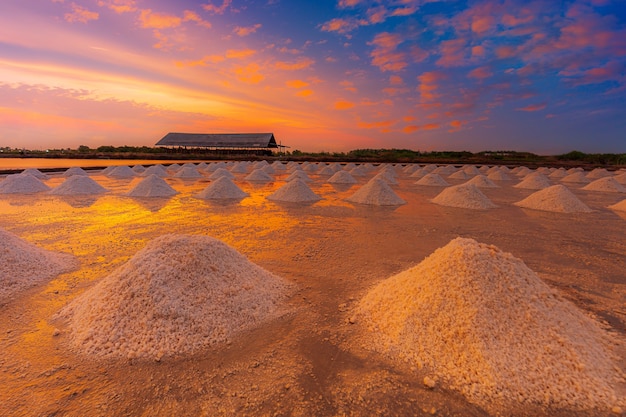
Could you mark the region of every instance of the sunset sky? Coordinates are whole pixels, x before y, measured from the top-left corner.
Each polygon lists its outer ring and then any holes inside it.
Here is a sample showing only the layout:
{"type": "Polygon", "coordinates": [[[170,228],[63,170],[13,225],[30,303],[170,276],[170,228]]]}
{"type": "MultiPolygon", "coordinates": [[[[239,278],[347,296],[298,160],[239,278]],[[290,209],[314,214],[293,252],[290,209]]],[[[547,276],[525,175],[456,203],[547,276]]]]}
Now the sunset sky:
{"type": "Polygon", "coordinates": [[[310,1],[277,0],[0,0],[0,146],[36,149],[112,145],[153,145],[168,132],[220,133],[273,132],[281,144],[305,151],[344,151],[360,148],[408,148],[416,150],[514,150],[550,154],[579,150],[586,152],[626,152],[626,2],[622,0],[457,1],[405,0],[376,1],[360,0],[310,1]]]}

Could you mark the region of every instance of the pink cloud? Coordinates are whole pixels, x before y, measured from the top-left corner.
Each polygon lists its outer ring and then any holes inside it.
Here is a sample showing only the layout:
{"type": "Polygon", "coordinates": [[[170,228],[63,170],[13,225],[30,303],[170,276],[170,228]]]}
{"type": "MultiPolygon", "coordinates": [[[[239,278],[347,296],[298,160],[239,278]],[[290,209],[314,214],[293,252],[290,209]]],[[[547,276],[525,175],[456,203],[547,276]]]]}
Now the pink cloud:
{"type": "Polygon", "coordinates": [[[136,1],[134,0],[112,0],[106,1],[100,0],[97,4],[101,7],[106,7],[112,10],[116,13],[119,14],[133,12],[137,10],[136,1]]]}
{"type": "Polygon", "coordinates": [[[440,51],[441,57],[436,62],[437,65],[444,67],[460,66],[466,63],[466,47],[467,43],[465,39],[459,38],[458,39],[443,41],[440,44],[440,51]]]}
{"type": "Polygon", "coordinates": [[[533,112],[542,110],[546,108],[546,103],[538,103],[540,104],[535,104],[526,106],[521,108],[517,108],[516,110],[529,112],[533,112]]]}
{"type": "Polygon", "coordinates": [[[252,84],[257,84],[261,82],[265,77],[258,71],[262,68],[258,64],[254,63],[251,63],[245,66],[238,66],[234,68],[234,72],[238,80],[245,83],[252,84]]]}
{"type": "Polygon", "coordinates": [[[72,12],[64,14],[65,21],[72,23],[76,22],[81,23],[86,23],[93,20],[98,20],[99,16],[98,12],[93,12],[77,4],[73,3],[71,5],[72,12]]]}
{"type": "Polygon", "coordinates": [[[305,69],[310,67],[316,62],[310,58],[303,58],[293,62],[277,61],[274,65],[276,69],[288,71],[293,71],[305,69]]]}
{"type": "Polygon", "coordinates": [[[223,14],[228,7],[229,7],[232,2],[232,0],[223,0],[222,4],[218,6],[213,5],[213,3],[211,2],[207,3],[209,4],[202,5],[203,9],[210,13],[215,14],[223,14]]]}
{"type": "Polygon", "coordinates": [[[334,104],[334,108],[338,110],[345,110],[353,108],[355,105],[353,102],[345,100],[337,100],[334,104]]]}
{"type": "Polygon", "coordinates": [[[491,77],[493,74],[489,68],[490,67],[482,66],[484,67],[479,67],[472,70],[468,73],[468,77],[472,78],[481,79],[485,79],[491,77]]]}
{"type": "Polygon", "coordinates": [[[305,87],[309,85],[309,83],[302,80],[296,79],[298,80],[289,80],[284,83],[290,88],[299,89],[305,87]]]}
{"type": "Polygon", "coordinates": [[[377,66],[382,72],[389,71],[395,72],[406,68],[408,64],[406,61],[406,54],[398,51],[396,49],[401,42],[402,44],[402,38],[397,34],[392,34],[387,32],[383,32],[376,35],[374,39],[368,44],[376,46],[370,54],[372,58],[372,65],[377,66]]]}
{"type": "Polygon", "coordinates": [[[352,19],[334,18],[327,22],[322,25],[321,28],[322,31],[331,32],[337,32],[341,34],[345,34],[355,29],[360,26],[367,24],[367,21],[352,19]]]}
{"type": "Polygon", "coordinates": [[[245,27],[237,27],[232,31],[236,34],[241,37],[247,36],[251,34],[256,32],[258,29],[262,27],[262,25],[260,24],[256,24],[251,26],[245,27]]]}
{"type": "Polygon", "coordinates": [[[181,24],[182,20],[180,17],[168,14],[152,12],[152,9],[146,9],[142,10],[139,18],[140,24],[142,28],[147,28],[160,29],[177,27],[181,24]]]}
{"type": "Polygon", "coordinates": [[[200,26],[206,28],[211,28],[211,24],[208,22],[204,20],[196,13],[192,11],[186,10],[185,9],[183,16],[183,21],[190,21],[194,22],[200,26]]]}

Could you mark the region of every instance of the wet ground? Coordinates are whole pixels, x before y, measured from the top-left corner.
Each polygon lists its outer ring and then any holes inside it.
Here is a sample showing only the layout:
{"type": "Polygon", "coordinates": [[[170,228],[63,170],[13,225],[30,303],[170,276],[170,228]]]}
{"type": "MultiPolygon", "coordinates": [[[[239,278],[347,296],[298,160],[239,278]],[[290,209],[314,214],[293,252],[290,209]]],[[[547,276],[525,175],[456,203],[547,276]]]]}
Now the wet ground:
{"type": "MultiPolygon", "coordinates": [[[[514,188],[515,181],[499,182],[500,188],[482,190],[499,208],[482,211],[444,207],[428,202],[443,189],[413,185],[414,180],[401,175],[399,185],[392,187],[408,204],[394,208],[359,206],[344,202],[366,179],[350,188],[328,185],[322,177],[312,176],[311,188],[325,199],[312,205],[277,204],[264,198],[284,183],[285,174],[278,175],[275,183],[256,185],[243,182],[239,173],[236,183],[251,196],[235,203],[212,203],[192,197],[209,184],[208,179],[195,181],[167,180],[180,194],[168,199],[135,199],[122,196],[141,179],[115,180],[95,174],[91,177],[112,191],[98,197],[0,196],[0,227],[46,249],[74,254],[80,261],[80,268],[32,289],[0,307],[0,415],[7,416],[217,416],[221,415],[282,416],[421,416],[485,416],[490,414],[440,386],[430,390],[422,384],[424,374],[369,350],[358,323],[350,323],[353,305],[376,283],[414,265],[457,236],[470,237],[514,254],[583,310],[593,314],[612,331],[626,337],[626,214],[605,209],[626,196],[580,190],[578,186],[570,187],[579,198],[596,211],[588,214],[559,214],[522,209],[511,205],[533,192],[514,188]],[[203,234],[223,240],[262,267],[297,284],[298,290],[289,302],[292,312],[251,332],[240,335],[230,343],[190,357],[167,358],[161,361],[99,361],[72,353],[67,348],[63,323],[52,322],[51,317],[64,305],[127,260],[153,238],[168,233],[203,234]]],[[[610,410],[550,410],[525,408],[515,411],[520,415],[566,416],[613,415],[610,410]]],[[[52,187],[64,181],[59,175],[46,182],[52,187]]]]}

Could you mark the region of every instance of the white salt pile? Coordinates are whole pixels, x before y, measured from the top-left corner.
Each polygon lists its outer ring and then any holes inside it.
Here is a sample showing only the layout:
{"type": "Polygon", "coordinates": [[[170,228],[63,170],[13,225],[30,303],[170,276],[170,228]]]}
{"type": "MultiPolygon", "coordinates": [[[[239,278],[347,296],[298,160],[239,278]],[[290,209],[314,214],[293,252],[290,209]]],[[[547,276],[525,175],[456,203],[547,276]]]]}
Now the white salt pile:
{"type": "Polygon", "coordinates": [[[626,212],[626,199],[623,200],[613,205],[608,206],[608,208],[614,210],[618,211],[622,211],[626,212]]]}
{"type": "Polygon", "coordinates": [[[248,165],[242,162],[240,162],[231,167],[230,172],[233,173],[248,173],[248,169],[249,169],[248,165]]]}
{"type": "Polygon", "coordinates": [[[178,171],[181,167],[179,164],[175,163],[168,165],[166,169],[169,172],[174,173],[178,172],[178,171]]]}
{"type": "Polygon", "coordinates": [[[290,283],[252,263],[234,249],[221,241],[205,236],[166,235],[153,240],[127,262],[77,298],[59,312],[56,317],[68,321],[71,347],[84,354],[106,357],[152,359],[192,353],[228,340],[238,333],[252,328],[283,313],[281,305],[290,291],[290,283]]]}
{"type": "Polygon", "coordinates": [[[157,175],[153,174],[147,177],[140,182],[131,190],[127,194],[128,196],[135,197],[169,197],[179,193],[171,187],[164,179],[157,175]]]}
{"type": "Polygon", "coordinates": [[[626,172],[622,173],[620,173],[614,176],[613,178],[619,183],[623,185],[626,185],[626,172]]]}
{"type": "Polygon", "coordinates": [[[327,181],[328,183],[335,184],[353,184],[357,183],[356,179],[347,171],[338,171],[332,175],[327,181]]]}
{"type": "Polygon", "coordinates": [[[116,167],[115,167],[106,174],[108,177],[122,179],[135,177],[138,174],[133,169],[128,166],[118,166],[116,167]]]}
{"type": "Polygon", "coordinates": [[[220,167],[215,170],[208,178],[214,180],[224,176],[225,177],[232,179],[236,177],[229,171],[225,168],[220,167]]]}
{"type": "Polygon", "coordinates": [[[30,174],[21,173],[19,174],[12,174],[7,176],[0,184],[0,194],[33,194],[50,190],[50,188],[39,179],[30,174]]]}
{"type": "Polygon", "coordinates": [[[473,165],[467,165],[462,168],[463,171],[468,174],[472,176],[479,175],[481,175],[481,173],[477,167],[473,165]]]}
{"type": "Polygon", "coordinates": [[[507,173],[501,169],[496,169],[498,170],[494,170],[487,175],[488,178],[492,180],[499,181],[510,181],[514,179],[507,173]]]}
{"type": "Polygon", "coordinates": [[[585,176],[589,179],[596,179],[613,176],[612,175],[608,170],[607,170],[603,168],[595,168],[585,176]]]}
{"type": "Polygon", "coordinates": [[[601,177],[598,179],[593,181],[582,188],[584,190],[596,191],[603,192],[626,193],[626,188],[618,182],[612,177],[601,177]]]}
{"type": "Polygon", "coordinates": [[[411,178],[421,178],[427,174],[428,174],[428,171],[426,169],[422,168],[419,168],[415,170],[408,176],[411,178]]]}
{"type": "Polygon", "coordinates": [[[106,193],[108,190],[89,177],[80,175],[72,175],[62,183],[48,192],[54,195],[91,195],[106,193]]]}
{"type": "Polygon", "coordinates": [[[450,184],[442,178],[439,174],[433,173],[428,173],[414,183],[418,185],[431,186],[449,186],[450,184]]]}
{"type": "Polygon", "coordinates": [[[77,175],[86,176],[88,175],[88,173],[80,167],[70,167],[62,174],[64,177],[68,177],[77,175]]]}
{"type": "Polygon", "coordinates": [[[359,303],[357,313],[373,334],[372,341],[376,349],[400,358],[420,368],[425,367],[451,388],[459,391],[470,401],[488,409],[498,407],[518,411],[522,404],[581,410],[596,408],[609,409],[624,400],[617,399],[617,381],[622,379],[611,350],[615,345],[609,333],[570,302],[560,297],[520,260],[494,246],[479,243],[472,239],[456,238],[442,248],[438,249],[416,266],[385,280],[371,290],[359,303]]]}
{"type": "Polygon", "coordinates": [[[5,302],[12,298],[20,292],[28,288],[53,278],[62,273],[71,271],[79,265],[75,256],[48,251],[21,239],[12,233],[0,228],[0,302],[5,302]]]}
{"type": "Polygon", "coordinates": [[[359,166],[358,166],[346,171],[348,172],[354,177],[362,177],[366,176],[366,172],[365,169],[359,166]]]}
{"type": "Polygon", "coordinates": [[[132,169],[135,173],[140,174],[142,173],[147,169],[141,165],[134,165],[132,168],[132,169]]]}
{"type": "Polygon", "coordinates": [[[392,185],[396,185],[399,183],[398,182],[395,175],[392,170],[387,169],[383,169],[372,178],[378,178],[383,180],[388,184],[392,185]]]}
{"type": "Polygon", "coordinates": [[[575,196],[567,187],[560,185],[554,185],[534,193],[530,195],[526,198],[518,202],[514,203],[514,205],[524,208],[546,211],[564,213],[585,213],[593,211],[575,196]]]}
{"type": "Polygon", "coordinates": [[[330,166],[326,165],[327,166],[324,166],[319,170],[317,174],[319,175],[326,176],[330,176],[334,175],[336,171],[330,166]]]}
{"type": "Polygon", "coordinates": [[[590,180],[586,178],[585,174],[583,172],[577,171],[562,178],[561,179],[562,182],[580,183],[584,183],[586,184],[590,182],[590,180]]]}
{"type": "Polygon", "coordinates": [[[406,204],[406,202],[393,191],[386,181],[381,178],[374,177],[345,200],[354,203],[381,206],[394,206],[406,204]]]}
{"type": "Polygon", "coordinates": [[[548,175],[550,178],[557,179],[567,177],[565,176],[569,175],[565,169],[564,168],[560,168],[555,170],[548,175]]]}
{"type": "Polygon", "coordinates": [[[263,169],[265,168],[258,168],[256,169],[255,169],[249,174],[245,177],[244,178],[245,181],[252,182],[271,182],[275,180],[263,169]]]}
{"type": "Polygon", "coordinates": [[[544,175],[538,172],[533,173],[529,174],[519,183],[513,186],[516,188],[526,189],[537,190],[543,189],[549,187],[551,184],[549,179],[544,175]]]}
{"type": "Polygon", "coordinates": [[[151,175],[155,175],[159,177],[167,177],[168,175],[167,171],[165,169],[162,165],[154,165],[147,168],[142,172],[139,175],[147,177],[151,175]]]}
{"type": "Polygon", "coordinates": [[[238,200],[244,198],[250,194],[243,191],[229,178],[225,176],[221,176],[210,184],[195,197],[202,199],[220,199],[229,200],[227,199],[238,200]]]}
{"type": "Polygon", "coordinates": [[[27,174],[31,175],[40,180],[44,181],[48,179],[49,179],[48,175],[38,170],[40,169],[34,168],[28,168],[21,172],[21,174],[27,174]]]}
{"type": "Polygon", "coordinates": [[[266,197],[268,200],[275,201],[297,203],[315,202],[321,200],[321,197],[314,193],[305,182],[298,178],[294,178],[271,194],[266,197]]]}
{"type": "Polygon", "coordinates": [[[472,209],[489,209],[497,207],[494,203],[491,202],[487,196],[481,192],[479,188],[472,184],[463,184],[446,188],[441,193],[431,200],[431,202],[444,206],[472,209]]]}
{"type": "Polygon", "coordinates": [[[478,187],[479,188],[499,188],[499,186],[495,184],[495,183],[485,176],[481,174],[479,174],[474,177],[466,182],[465,184],[472,184],[478,187]]]}
{"type": "Polygon", "coordinates": [[[287,183],[295,179],[298,179],[303,182],[311,182],[312,180],[304,171],[300,170],[294,170],[286,179],[287,183]]]}
{"type": "Polygon", "coordinates": [[[452,179],[456,179],[465,180],[471,177],[472,176],[468,174],[463,170],[459,170],[455,172],[448,176],[448,178],[452,179]]]}
{"type": "Polygon", "coordinates": [[[202,175],[195,166],[182,166],[174,175],[174,177],[184,179],[195,179],[204,177],[202,175]]]}

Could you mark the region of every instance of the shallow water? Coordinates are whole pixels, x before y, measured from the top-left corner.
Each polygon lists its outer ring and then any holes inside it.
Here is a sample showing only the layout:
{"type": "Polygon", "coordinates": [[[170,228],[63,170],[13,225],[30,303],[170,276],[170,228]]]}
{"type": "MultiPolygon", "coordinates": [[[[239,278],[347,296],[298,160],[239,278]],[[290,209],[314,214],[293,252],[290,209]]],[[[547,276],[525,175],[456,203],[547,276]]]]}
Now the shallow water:
{"type": "MultiPolygon", "coordinates": [[[[499,181],[500,188],[482,190],[499,207],[482,211],[444,207],[429,203],[443,188],[418,186],[405,175],[394,189],[408,204],[394,208],[359,206],[343,201],[370,177],[349,188],[325,184],[326,177],[312,176],[311,188],[325,199],[312,205],[278,204],[264,198],[282,185],[286,174],[277,175],[274,183],[256,185],[241,181],[246,174],[237,174],[236,183],[251,196],[238,202],[216,203],[197,199],[193,196],[209,184],[209,179],[186,181],[170,178],[166,181],[181,194],[165,199],[136,199],[123,196],[141,179],[115,180],[96,174],[91,177],[110,190],[106,195],[68,198],[42,194],[30,196],[0,195],[0,227],[46,249],[74,254],[80,259],[81,268],[28,291],[0,308],[0,415],[38,416],[43,415],[325,415],[429,415],[434,408],[437,415],[488,416],[486,411],[466,402],[459,394],[440,388],[429,390],[422,385],[424,374],[369,350],[358,325],[348,322],[355,302],[377,282],[414,265],[457,236],[470,237],[512,253],[581,308],[603,320],[608,328],[626,338],[626,239],[626,218],[604,207],[622,200],[624,195],[572,190],[594,213],[572,215],[525,210],[511,205],[533,192],[511,187],[516,181],[499,181]],[[231,343],[190,357],[166,358],[162,362],[100,361],[68,351],[64,323],[54,322],[50,317],[68,302],[129,259],[150,240],[165,233],[205,234],[224,241],[264,268],[297,284],[299,289],[290,301],[292,313],[237,338],[231,343]]],[[[520,415],[610,415],[609,410],[575,412],[521,408],[520,415]]],[[[56,173],[46,183],[52,187],[61,183],[64,179],[56,173]]]]}

